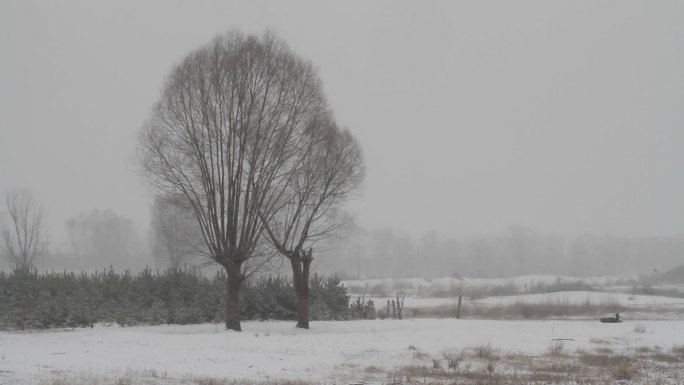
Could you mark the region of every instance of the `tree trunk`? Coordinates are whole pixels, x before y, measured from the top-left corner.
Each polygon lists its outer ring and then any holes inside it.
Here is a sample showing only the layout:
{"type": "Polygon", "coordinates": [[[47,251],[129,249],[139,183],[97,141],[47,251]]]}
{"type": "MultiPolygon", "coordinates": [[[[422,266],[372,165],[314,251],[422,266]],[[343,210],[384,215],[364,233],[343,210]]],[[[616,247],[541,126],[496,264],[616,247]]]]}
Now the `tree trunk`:
{"type": "Polygon", "coordinates": [[[240,304],[239,293],[242,280],[239,270],[236,272],[229,271],[227,269],[227,291],[225,303],[225,325],[227,330],[241,331],[240,316],[240,304]]]}
{"type": "Polygon", "coordinates": [[[302,251],[300,252],[295,252],[290,259],[293,273],[293,281],[297,302],[297,323],[296,327],[300,328],[309,329],[309,282],[310,266],[313,258],[311,256],[311,251],[302,251]]]}

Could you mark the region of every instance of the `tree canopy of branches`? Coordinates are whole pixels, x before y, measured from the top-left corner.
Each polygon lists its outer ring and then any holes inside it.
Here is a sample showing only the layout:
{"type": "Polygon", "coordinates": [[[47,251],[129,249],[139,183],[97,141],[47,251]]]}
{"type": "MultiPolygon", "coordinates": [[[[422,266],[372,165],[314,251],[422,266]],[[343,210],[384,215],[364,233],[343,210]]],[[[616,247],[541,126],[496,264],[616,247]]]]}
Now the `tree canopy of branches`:
{"type": "Polygon", "coordinates": [[[226,328],[240,331],[240,313],[239,290],[243,281],[274,254],[263,240],[263,218],[271,218],[278,205],[268,205],[275,184],[295,165],[307,138],[303,133],[327,108],[320,80],[313,65],[297,57],[286,44],[270,33],[259,36],[233,32],[217,37],[210,43],[189,54],[172,71],[168,77],[150,118],[142,128],[139,142],[140,160],[144,177],[165,197],[181,200],[191,208],[206,247],[205,254],[225,269],[228,277],[226,300],[226,328]]]}
{"type": "Polygon", "coordinates": [[[309,329],[309,283],[310,267],[313,260],[313,246],[322,239],[334,234],[345,221],[339,214],[338,208],[360,185],[365,174],[365,168],[361,148],[349,131],[339,129],[330,114],[323,114],[314,119],[304,133],[304,145],[295,164],[274,184],[274,188],[266,207],[271,214],[262,216],[265,229],[274,248],[290,261],[297,300],[297,327],[309,329]]]}
{"type": "Polygon", "coordinates": [[[43,213],[42,208],[34,199],[31,193],[27,191],[13,191],[8,193],[5,200],[7,212],[0,222],[0,252],[19,269],[28,270],[33,266],[36,258],[44,247],[45,235],[43,231],[43,213]]]}

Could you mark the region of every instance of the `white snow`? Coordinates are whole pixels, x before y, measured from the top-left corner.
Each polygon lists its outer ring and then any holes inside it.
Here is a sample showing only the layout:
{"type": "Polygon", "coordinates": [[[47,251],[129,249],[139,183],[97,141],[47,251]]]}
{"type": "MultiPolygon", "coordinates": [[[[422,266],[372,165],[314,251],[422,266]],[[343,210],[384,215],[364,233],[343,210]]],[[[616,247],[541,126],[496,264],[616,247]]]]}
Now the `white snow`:
{"type": "Polygon", "coordinates": [[[621,324],[602,324],[596,321],[495,321],[440,319],[410,319],[405,320],[389,320],[313,322],[310,330],[295,329],[292,322],[243,322],[243,332],[228,332],[219,324],[180,326],[133,327],[97,326],[93,329],[79,329],[24,333],[14,332],[0,332],[0,384],[35,383],[58,373],[113,376],[133,372],[150,372],[170,378],[183,378],[187,375],[261,380],[297,378],[319,382],[357,380],[365,368],[372,366],[389,370],[414,360],[414,351],[425,353],[428,361],[446,351],[489,344],[500,350],[535,355],[544,353],[554,338],[572,338],[566,344],[566,350],[590,349],[608,344],[614,351],[642,346],[670,348],[674,345],[684,345],[684,321],[645,321],[646,333],[635,333],[636,322],[627,321],[621,324]]]}

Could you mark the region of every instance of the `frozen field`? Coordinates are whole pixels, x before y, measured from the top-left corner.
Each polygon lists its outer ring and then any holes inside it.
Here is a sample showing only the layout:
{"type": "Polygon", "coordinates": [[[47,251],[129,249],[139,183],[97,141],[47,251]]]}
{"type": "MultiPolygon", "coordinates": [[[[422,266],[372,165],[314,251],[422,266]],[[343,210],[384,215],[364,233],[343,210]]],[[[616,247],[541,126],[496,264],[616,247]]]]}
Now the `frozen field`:
{"type": "Polygon", "coordinates": [[[58,330],[35,332],[0,332],[0,384],[36,384],[53,378],[133,378],[132,383],[161,384],[181,384],[191,378],[203,377],[260,380],[302,379],[318,383],[348,383],[354,381],[375,381],[381,384],[392,371],[406,365],[433,366],[433,359],[440,360],[446,352],[466,352],[486,345],[506,354],[530,358],[545,355],[557,339],[563,339],[563,352],[609,350],[614,356],[640,348],[652,351],[668,350],[677,345],[684,345],[684,321],[644,321],[645,333],[635,331],[636,322],[627,321],[621,324],[602,324],[596,321],[498,321],[437,319],[409,319],[329,322],[313,322],[310,330],[295,329],[292,322],[243,322],[243,333],[225,331],[221,325],[209,324],[189,326],[119,327],[97,326],[93,329],[58,330]]]}

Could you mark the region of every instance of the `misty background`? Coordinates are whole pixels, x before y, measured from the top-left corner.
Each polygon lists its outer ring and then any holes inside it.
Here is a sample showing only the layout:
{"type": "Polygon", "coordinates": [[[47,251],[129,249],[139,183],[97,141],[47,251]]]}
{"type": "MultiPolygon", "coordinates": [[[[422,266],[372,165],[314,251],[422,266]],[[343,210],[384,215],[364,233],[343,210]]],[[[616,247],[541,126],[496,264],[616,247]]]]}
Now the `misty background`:
{"type": "Polygon", "coordinates": [[[580,275],[609,274],[646,274],[684,263],[684,108],[684,4],[677,1],[362,2],[119,2],[115,3],[9,1],[0,3],[0,195],[16,188],[28,189],[45,208],[48,253],[37,263],[44,268],[83,268],[163,266],[150,242],[152,194],[137,174],[135,147],[138,130],[145,121],[171,68],[187,53],[233,27],[258,34],[269,28],[317,66],[337,121],[349,128],[362,144],[368,171],[362,193],[346,209],[356,219],[346,235],[322,245],[314,266],[320,273],[340,273],[349,277],[406,276],[500,276],[536,273],[580,275]]]}

